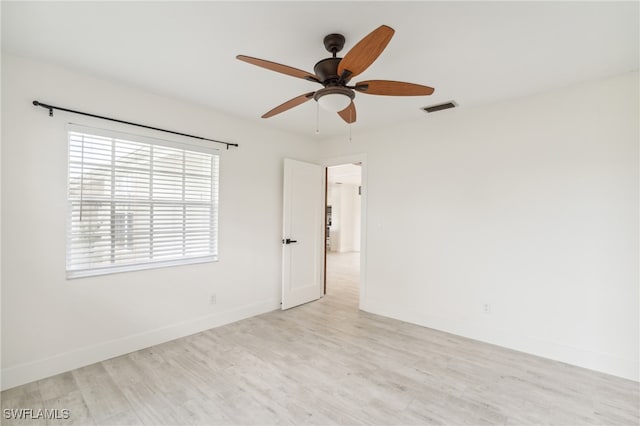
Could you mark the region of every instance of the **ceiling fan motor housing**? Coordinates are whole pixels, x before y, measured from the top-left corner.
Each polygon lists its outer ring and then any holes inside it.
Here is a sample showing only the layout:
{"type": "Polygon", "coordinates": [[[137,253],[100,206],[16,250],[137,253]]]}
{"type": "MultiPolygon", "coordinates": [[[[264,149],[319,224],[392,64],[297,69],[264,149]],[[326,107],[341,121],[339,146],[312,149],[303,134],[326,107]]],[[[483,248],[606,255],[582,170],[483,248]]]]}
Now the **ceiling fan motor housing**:
{"type": "Polygon", "coordinates": [[[314,67],[314,72],[322,84],[326,86],[329,84],[337,82],[339,80],[339,76],[337,73],[338,65],[342,58],[327,58],[318,62],[314,67]]]}

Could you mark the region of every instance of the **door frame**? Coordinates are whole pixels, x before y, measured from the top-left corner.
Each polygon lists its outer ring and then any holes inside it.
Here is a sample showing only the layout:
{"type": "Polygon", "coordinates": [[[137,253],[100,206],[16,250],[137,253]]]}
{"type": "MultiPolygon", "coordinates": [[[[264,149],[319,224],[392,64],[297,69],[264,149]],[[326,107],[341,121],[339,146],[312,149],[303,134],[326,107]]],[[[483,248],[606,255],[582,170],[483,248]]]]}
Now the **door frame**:
{"type": "MultiPolygon", "coordinates": [[[[323,166],[325,176],[327,176],[327,171],[328,167],[358,162],[361,163],[361,220],[360,225],[361,229],[360,238],[360,272],[359,295],[359,309],[363,309],[366,298],[366,278],[367,224],[367,196],[368,192],[367,177],[367,156],[363,153],[332,158],[323,160],[320,164],[323,166]]],[[[324,216],[323,227],[326,227],[327,184],[326,177],[323,181],[324,205],[324,216]]],[[[321,282],[323,285],[322,296],[324,296],[324,284],[326,279],[325,274],[326,266],[321,270],[321,282]]],[[[326,265],[326,241],[323,238],[323,249],[325,265],[326,265]]],[[[323,236],[325,231],[323,228],[323,236]]]]}

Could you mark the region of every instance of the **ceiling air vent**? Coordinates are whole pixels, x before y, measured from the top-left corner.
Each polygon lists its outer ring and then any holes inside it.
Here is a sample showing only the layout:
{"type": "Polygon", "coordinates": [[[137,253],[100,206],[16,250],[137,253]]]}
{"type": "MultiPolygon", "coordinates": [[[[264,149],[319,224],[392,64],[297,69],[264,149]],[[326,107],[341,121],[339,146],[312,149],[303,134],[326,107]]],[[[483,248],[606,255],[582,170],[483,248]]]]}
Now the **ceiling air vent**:
{"type": "Polygon", "coordinates": [[[431,113],[447,109],[453,108],[457,106],[455,102],[451,101],[453,102],[449,102],[441,104],[425,107],[421,108],[426,112],[431,113]]]}

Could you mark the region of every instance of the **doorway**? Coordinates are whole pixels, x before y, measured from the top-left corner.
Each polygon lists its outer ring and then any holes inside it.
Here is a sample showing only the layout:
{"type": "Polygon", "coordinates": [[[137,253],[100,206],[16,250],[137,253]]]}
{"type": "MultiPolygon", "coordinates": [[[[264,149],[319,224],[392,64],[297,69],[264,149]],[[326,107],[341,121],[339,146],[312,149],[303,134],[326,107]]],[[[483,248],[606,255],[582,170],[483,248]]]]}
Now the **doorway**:
{"type": "Polygon", "coordinates": [[[325,239],[325,273],[324,292],[326,296],[339,298],[341,302],[351,304],[358,308],[360,303],[362,231],[362,187],[362,162],[351,162],[343,164],[333,165],[326,168],[325,239]]]}

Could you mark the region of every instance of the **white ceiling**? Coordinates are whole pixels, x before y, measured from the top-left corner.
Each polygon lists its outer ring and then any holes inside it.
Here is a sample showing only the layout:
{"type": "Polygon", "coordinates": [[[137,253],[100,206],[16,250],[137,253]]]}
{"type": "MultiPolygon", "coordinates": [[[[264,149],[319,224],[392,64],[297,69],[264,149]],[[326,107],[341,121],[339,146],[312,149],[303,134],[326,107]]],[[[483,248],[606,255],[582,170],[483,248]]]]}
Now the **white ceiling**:
{"type": "MultiPolygon", "coordinates": [[[[177,97],[286,130],[312,136],[316,125],[316,104],[312,101],[268,120],[259,119],[264,112],[289,99],[320,87],[313,83],[265,70],[236,60],[237,53],[258,57],[310,71],[318,60],[329,56],[321,42],[326,33],[342,32],[347,39],[343,54],[365,35],[383,23],[397,30],[386,50],[370,68],[354,80],[391,79],[429,85],[437,89],[432,97],[386,97],[357,94],[358,122],[351,128],[354,132],[409,120],[428,119],[420,107],[453,100],[466,107],[525,95],[639,69],[638,2],[303,2],[2,2],[2,48],[21,55],[40,58],[162,94],[177,97]]],[[[320,138],[348,133],[347,125],[336,115],[320,111],[320,138]]]]}

